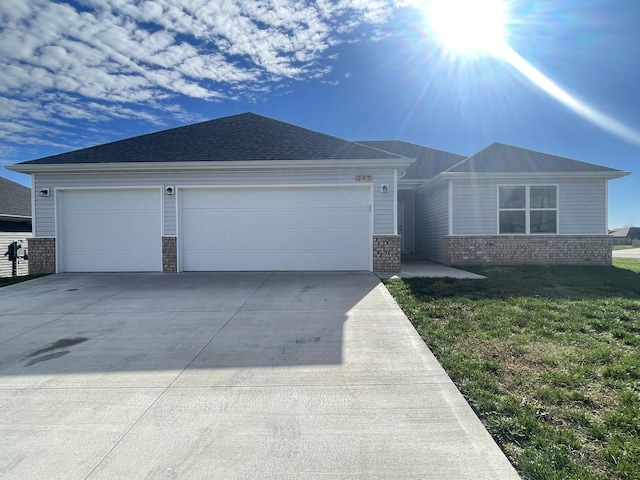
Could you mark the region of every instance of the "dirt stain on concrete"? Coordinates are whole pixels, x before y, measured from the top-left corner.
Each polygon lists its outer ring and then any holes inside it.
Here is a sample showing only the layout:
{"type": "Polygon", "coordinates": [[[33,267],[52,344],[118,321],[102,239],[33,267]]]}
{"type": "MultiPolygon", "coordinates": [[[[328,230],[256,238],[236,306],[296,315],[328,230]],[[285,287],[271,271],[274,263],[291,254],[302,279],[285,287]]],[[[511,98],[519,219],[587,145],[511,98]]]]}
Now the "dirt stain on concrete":
{"type": "Polygon", "coordinates": [[[36,358],[35,358],[31,360],[26,364],[25,363],[25,367],[28,367],[38,363],[54,359],[59,358],[66,355],[71,352],[67,350],[59,352],[53,353],[36,358]]]}
{"type": "Polygon", "coordinates": [[[76,337],[74,338],[67,338],[58,340],[46,347],[35,351],[27,356],[27,358],[35,357],[44,353],[63,348],[65,348],[81,343],[86,342],[89,338],[81,337],[76,337]]]}

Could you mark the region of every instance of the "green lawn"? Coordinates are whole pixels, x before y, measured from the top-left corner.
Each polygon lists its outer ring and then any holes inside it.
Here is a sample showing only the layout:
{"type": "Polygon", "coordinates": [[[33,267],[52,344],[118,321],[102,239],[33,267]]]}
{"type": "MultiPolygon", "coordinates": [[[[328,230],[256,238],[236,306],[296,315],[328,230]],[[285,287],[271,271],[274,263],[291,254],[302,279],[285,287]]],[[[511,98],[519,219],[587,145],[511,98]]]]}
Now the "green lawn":
{"type": "Polygon", "coordinates": [[[614,259],[614,267],[494,267],[467,269],[488,276],[486,280],[423,279],[389,280],[387,286],[423,338],[524,479],[640,479],[640,259],[614,259]]]}
{"type": "Polygon", "coordinates": [[[44,275],[33,275],[29,276],[25,276],[7,277],[0,277],[0,287],[2,287],[13,284],[22,282],[43,276],[44,275]]]}
{"type": "Polygon", "coordinates": [[[613,247],[612,245],[612,250],[622,250],[634,248],[633,247],[632,245],[614,245],[613,247]]]}

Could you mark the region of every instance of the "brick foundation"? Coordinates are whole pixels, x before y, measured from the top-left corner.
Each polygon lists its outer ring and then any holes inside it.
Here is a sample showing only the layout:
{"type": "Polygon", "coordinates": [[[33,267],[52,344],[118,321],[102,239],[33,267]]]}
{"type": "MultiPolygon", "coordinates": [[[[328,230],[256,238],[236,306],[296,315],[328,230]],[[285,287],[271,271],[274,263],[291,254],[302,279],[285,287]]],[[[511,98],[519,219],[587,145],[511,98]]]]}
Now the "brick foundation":
{"type": "Polygon", "coordinates": [[[373,272],[387,272],[391,273],[400,271],[401,265],[401,236],[397,235],[374,235],[373,240],[373,272]]]}
{"type": "Polygon", "coordinates": [[[177,237],[162,237],[162,273],[177,273],[177,237]]]}
{"type": "Polygon", "coordinates": [[[27,241],[28,245],[29,269],[29,275],[44,274],[49,274],[56,273],[56,263],[55,242],[55,238],[28,238],[27,241]]]}
{"type": "Polygon", "coordinates": [[[556,264],[575,265],[612,265],[611,237],[601,236],[521,235],[501,235],[499,236],[448,236],[444,238],[444,264],[464,266],[477,265],[552,265],[556,264]]]}

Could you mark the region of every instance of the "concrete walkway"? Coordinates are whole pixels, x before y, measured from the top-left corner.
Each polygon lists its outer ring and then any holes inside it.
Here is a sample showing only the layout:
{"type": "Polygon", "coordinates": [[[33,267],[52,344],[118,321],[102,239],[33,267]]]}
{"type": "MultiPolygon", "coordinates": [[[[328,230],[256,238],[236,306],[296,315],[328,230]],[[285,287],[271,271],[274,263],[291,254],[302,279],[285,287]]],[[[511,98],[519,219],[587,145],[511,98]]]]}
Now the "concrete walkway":
{"type": "Polygon", "coordinates": [[[401,272],[397,273],[378,273],[379,278],[413,278],[420,277],[437,278],[446,277],[464,279],[484,279],[486,277],[470,272],[430,262],[417,260],[410,260],[401,262],[401,272]]]}
{"type": "Polygon", "coordinates": [[[139,479],[268,478],[449,479],[518,479],[515,472],[380,281],[371,273],[261,273],[53,275],[0,289],[0,477],[4,479],[139,479]]]}
{"type": "Polygon", "coordinates": [[[614,250],[612,253],[613,257],[616,258],[635,258],[640,259],[640,248],[630,248],[632,249],[614,250]]]}

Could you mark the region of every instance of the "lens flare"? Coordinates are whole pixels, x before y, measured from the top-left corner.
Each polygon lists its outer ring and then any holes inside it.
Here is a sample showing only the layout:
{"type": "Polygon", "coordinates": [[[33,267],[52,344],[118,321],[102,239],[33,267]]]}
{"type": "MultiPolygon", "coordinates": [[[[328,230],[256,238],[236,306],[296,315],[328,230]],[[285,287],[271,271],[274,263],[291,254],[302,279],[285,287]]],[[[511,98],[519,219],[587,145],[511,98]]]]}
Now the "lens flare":
{"type": "Polygon", "coordinates": [[[630,143],[640,145],[640,132],[573,96],[533,66],[510,46],[508,39],[509,34],[508,25],[513,21],[507,0],[426,0],[408,0],[408,4],[422,10],[431,32],[449,57],[465,57],[487,55],[504,60],[540,89],[569,109],[604,130],[630,143]]]}
{"type": "Polygon", "coordinates": [[[639,132],[571,95],[533,66],[506,44],[502,52],[502,56],[507,62],[538,87],[567,107],[584,118],[603,129],[631,143],[640,145],[640,132],[639,132]]]}

